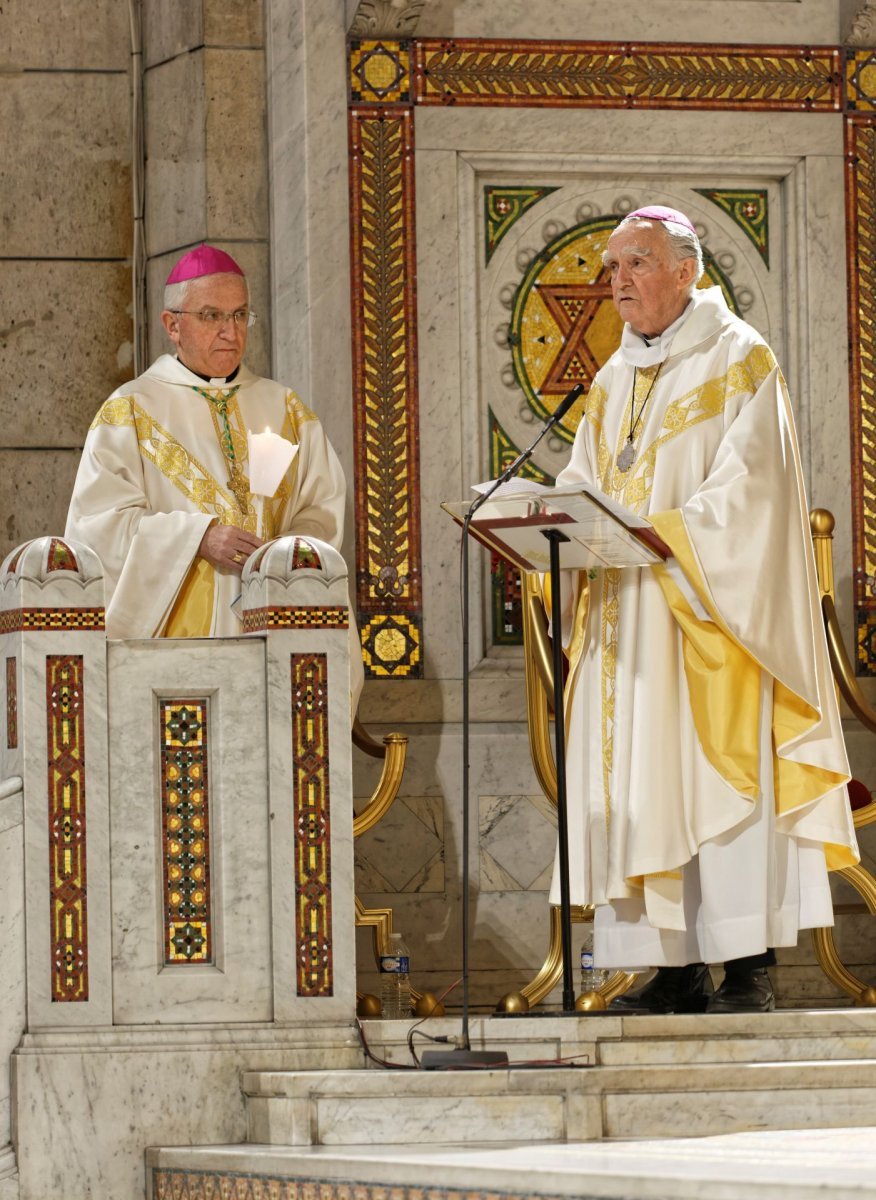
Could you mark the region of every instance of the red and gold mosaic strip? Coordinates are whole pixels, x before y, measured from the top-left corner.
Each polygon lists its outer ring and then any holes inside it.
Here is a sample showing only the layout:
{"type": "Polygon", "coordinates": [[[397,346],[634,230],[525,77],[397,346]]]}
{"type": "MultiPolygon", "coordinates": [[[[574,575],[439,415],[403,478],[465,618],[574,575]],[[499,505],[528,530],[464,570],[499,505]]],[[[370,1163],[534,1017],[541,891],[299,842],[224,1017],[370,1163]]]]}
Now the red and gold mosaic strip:
{"type": "Polygon", "coordinates": [[[103,630],[105,626],[105,612],[102,608],[32,608],[12,609],[0,612],[0,635],[13,632],[34,631],[103,630]]]}
{"type": "Polygon", "coordinates": [[[848,281],[849,285],[850,371],[850,412],[851,416],[854,588],[857,617],[857,669],[861,674],[876,674],[876,331],[876,157],[876,117],[850,118],[846,124],[848,281]]]}
{"type": "Polygon", "coordinates": [[[159,702],[161,796],[163,847],[163,891],[165,964],[211,963],[213,951],[210,875],[208,737],[208,700],[204,699],[166,699],[159,702]]]}
{"type": "MultiPolygon", "coordinates": [[[[458,1188],[306,1178],[291,1179],[273,1174],[203,1171],[167,1168],[152,1168],[152,1194],[155,1200],[524,1200],[523,1192],[498,1189],[458,1188]]],[[[538,1200],[560,1200],[559,1196],[545,1195],[538,1200]]]]}
{"type": "Polygon", "coordinates": [[[309,608],[301,608],[293,606],[273,606],[245,611],[243,617],[243,633],[261,632],[271,629],[283,629],[287,628],[306,629],[330,628],[337,629],[347,629],[349,622],[348,610],[344,607],[316,606],[309,608]]]}
{"type": "Polygon", "coordinates": [[[88,970],[84,697],[84,665],[82,656],[50,656],[46,658],[50,919],[52,966],[51,994],[53,1002],[81,1002],[88,1000],[88,970]]]}
{"type": "Polygon", "coordinates": [[[6,699],[7,749],[14,749],[18,748],[17,707],[17,666],[15,657],[6,657],[6,699]]]}
{"type": "Polygon", "coordinates": [[[496,41],[484,39],[439,40],[425,39],[414,42],[415,102],[419,104],[623,108],[660,108],[798,111],[840,111],[843,91],[842,54],[840,48],[773,47],[720,45],[634,44],[531,41],[496,41]]]}
{"type": "Polygon", "coordinates": [[[72,549],[63,540],[56,538],[51,538],[47,559],[47,572],[64,571],[78,571],[78,565],[76,557],[72,549]]]}
{"type": "Polygon", "coordinates": [[[315,653],[291,656],[291,681],[294,796],[296,923],[296,980],[298,996],[327,997],[333,995],[333,963],[331,913],[331,870],[327,666],[327,655],[315,653]]]}
{"type": "MultiPolygon", "coordinates": [[[[349,112],[355,447],[356,459],[357,599],[359,614],[372,623],[401,618],[421,636],[421,564],[419,498],[419,428],[417,386],[417,340],[413,110],[354,106],[349,112]]],[[[368,662],[365,671],[372,676],[388,673],[414,678],[422,675],[421,655],[399,669],[397,663],[368,662]]]]}

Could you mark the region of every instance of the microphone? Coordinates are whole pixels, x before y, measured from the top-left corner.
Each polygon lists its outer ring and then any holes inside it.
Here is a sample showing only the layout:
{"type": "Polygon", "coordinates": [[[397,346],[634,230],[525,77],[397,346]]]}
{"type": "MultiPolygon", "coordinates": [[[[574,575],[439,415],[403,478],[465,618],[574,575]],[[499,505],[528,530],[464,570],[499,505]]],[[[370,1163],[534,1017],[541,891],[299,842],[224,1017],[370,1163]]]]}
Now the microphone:
{"type": "Polygon", "coordinates": [[[548,429],[563,419],[574,403],[584,391],[584,385],[579,383],[572,388],[560,403],[550,418],[547,424],[548,429]]]}
{"type": "Polygon", "coordinates": [[[501,473],[488,490],[475,500],[469,511],[469,519],[494,493],[501,485],[515,476],[532,455],[537,446],[544,437],[568,412],[584,391],[584,385],[580,383],[574,386],[562,400],[530,446],[515,458],[501,473]]]}

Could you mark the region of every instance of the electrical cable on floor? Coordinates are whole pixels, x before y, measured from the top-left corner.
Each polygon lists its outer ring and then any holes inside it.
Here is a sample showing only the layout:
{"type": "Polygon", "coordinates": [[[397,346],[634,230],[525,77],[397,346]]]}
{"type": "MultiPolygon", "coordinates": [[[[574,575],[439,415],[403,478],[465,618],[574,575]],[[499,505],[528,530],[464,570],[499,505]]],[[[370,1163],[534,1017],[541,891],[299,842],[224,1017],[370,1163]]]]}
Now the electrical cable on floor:
{"type": "MultiPolygon", "coordinates": [[[[418,1028],[433,1015],[429,1013],[413,1024],[407,1032],[407,1043],[412,1063],[401,1063],[381,1058],[372,1051],[366,1038],[363,1020],[357,1016],[356,1024],[363,1052],[368,1059],[381,1068],[408,1071],[423,1069],[414,1045],[414,1037],[418,1036],[431,1043],[458,1045],[459,1035],[432,1035],[418,1028]]],[[[527,1068],[575,1066],[583,1069],[594,1066],[588,1053],[541,1059],[526,1059],[509,1062],[502,1070],[510,1068],[527,1068]]],[[[464,1068],[444,1068],[448,1071],[495,1070],[495,1065],[484,1064],[480,1066],[469,1065],[464,1068]]],[[[441,993],[436,1002],[436,1007],[460,984],[459,978],[441,993]]]]}

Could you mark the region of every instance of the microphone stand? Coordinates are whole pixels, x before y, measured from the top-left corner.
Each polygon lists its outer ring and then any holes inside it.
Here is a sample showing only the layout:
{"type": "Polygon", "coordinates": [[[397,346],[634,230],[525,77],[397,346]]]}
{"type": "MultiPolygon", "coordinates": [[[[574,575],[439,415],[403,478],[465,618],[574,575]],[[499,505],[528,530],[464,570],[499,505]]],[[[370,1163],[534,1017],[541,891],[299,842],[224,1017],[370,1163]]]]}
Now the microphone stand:
{"type": "MultiPolygon", "coordinates": [[[[451,1051],[424,1051],[420,1057],[423,1069],[464,1069],[508,1065],[508,1054],[503,1051],[471,1050],[469,1029],[470,861],[470,753],[470,665],[469,530],[472,518],[501,485],[515,476],[530,458],[542,439],[565,415],[584,390],[580,383],[569,392],[543,427],[536,439],[506,467],[488,489],[474,500],[463,519],[461,555],[462,621],[462,799],[463,821],[462,857],[463,874],[462,919],[462,964],[463,1008],[460,1047],[451,1051]]],[[[568,849],[565,826],[565,793],[563,805],[558,811],[558,820],[561,827],[560,854],[562,860],[565,851],[565,871],[561,868],[561,901],[565,908],[563,932],[564,982],[564,1009],[571,990],[571,929],[568,868],[568,849]]],[[[559,602],[559,560],[557,542],[566,538],[551,539],[551,572],[553,577],[555,558],[557,579],[551,583],[555,607],[559,602]]],[[[558,742],[558,794],[561,777],[565,788],[564,768],[561,776],[560,761],[564,764],[563,749],[559,739],[563,737],[562,702],[555,713],[558,742]]],[[[557,692],[557,669],[555,652],[555,695],[562,697],[562,678],[557,692]]],[[[555,626],[555,647],[559,650],[559,626],[555,626]]],[[[574,995],[567,1006],[574,1011],[574,995]]]]}

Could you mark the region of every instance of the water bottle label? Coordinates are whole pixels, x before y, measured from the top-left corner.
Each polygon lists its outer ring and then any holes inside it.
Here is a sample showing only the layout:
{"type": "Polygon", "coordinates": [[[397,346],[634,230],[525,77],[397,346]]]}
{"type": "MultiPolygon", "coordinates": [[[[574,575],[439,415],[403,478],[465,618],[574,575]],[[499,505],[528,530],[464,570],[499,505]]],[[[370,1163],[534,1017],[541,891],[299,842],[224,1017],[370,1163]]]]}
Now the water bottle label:
{"type": "Polygon", "coordinates": [[[581,968],[585,970],[592,970],[594,966],[594,961],[593,952],[591,951],[582,950],[581,955],[581,968]]]}
{"type": "Polygon", "coordinates": [[[381,973],[403,974],[409,974],[409,960],[408,956],[385,955],[380,957],[380,966],[379,968],[381,973]]]}

